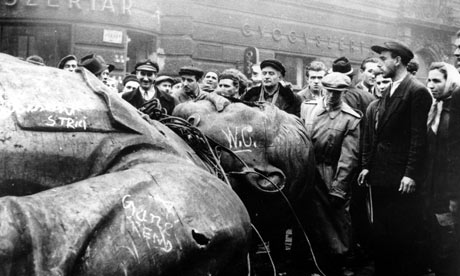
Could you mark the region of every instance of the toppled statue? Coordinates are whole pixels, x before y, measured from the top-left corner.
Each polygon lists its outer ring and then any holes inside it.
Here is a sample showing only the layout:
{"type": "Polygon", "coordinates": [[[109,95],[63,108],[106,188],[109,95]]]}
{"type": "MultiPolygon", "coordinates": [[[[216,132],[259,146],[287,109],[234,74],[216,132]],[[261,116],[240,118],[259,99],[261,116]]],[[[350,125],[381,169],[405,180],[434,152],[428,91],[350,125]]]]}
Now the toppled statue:
{"type": "Polygon", "coordinates": [[[95,77],[80,67],[78,75],[49,67],[31,65],[8,55],[0,54],[0,204],[0,275],[235,275],[248,275],[247,256],[250,232],[249,216],[242,202],[229,186],[211,173],[207,166],[189,146],[172,131],[162,124],[142,117],[139,112],[109,90],[95,77]]]}

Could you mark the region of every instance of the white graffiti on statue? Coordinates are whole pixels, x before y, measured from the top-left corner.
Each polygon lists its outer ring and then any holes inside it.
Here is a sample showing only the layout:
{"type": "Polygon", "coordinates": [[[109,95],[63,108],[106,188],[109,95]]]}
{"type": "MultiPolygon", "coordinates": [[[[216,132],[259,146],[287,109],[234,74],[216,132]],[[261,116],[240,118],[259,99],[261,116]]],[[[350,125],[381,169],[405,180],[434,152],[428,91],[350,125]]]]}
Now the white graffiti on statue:
{"type": "Polygon", "coordinates": [[[251,134],[253,130],[252,126],[245,126],[243,127],[235,127],[232,129],[228,126],[226,130],[222,129],[222,132],[225,136],[228,142],[228,148],[233,150],[236,149],[243,149],[239,151],[251,151],[251,148],[256,148],[257,146],[256,141],[254,141],[251,134]]]}
{"type": "Polygon", "coordinates": [[[172,243],[170,240],[171,235],[170,231],[173,227],[173,223],[168,222],[167,220],[136,205],[132,199],[131,201],[131,195],[125,195],[122,200],[123,208],[127,211],[126,216],[127,220],[131,223],[133,231],[137,233],[145,242],[149,249],[157,248],[165,252],[169,252],[173,249],[172,243]]]}

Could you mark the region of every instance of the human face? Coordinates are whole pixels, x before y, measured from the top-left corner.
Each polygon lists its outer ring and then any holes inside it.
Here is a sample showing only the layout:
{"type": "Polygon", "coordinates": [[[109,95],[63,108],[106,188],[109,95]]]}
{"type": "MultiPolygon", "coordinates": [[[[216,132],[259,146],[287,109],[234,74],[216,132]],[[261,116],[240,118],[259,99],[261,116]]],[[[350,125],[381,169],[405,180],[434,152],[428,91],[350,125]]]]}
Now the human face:
{"type": "Polygon", "coordinates": [[[106,69],[99,75],[99,78],[103,83],[107,85],[108,83],[109,75],[109,71],[110,70],[106,69]]]}
{"type": "Polygon", "coordinates": [[[262,82],[262,78],[260,66],[258,65],[253,65],[251,68],[251,80],[253,81],[254,85],[257,85],[261,83],[262,82]]]}
{"type": "Polygon", "coordinates": [[[152,71],[151,71],[140,70],[136,71],[136,76],[140,83],[140,87],[144,90],[146,91],[150,89],[154,82],[156,78],[156,72],[152,71]]]}
{"type": "Polygon", "coordinates": [[[171,93],[171,83],[168,81],[165,81],[161,82],[158,86],[157,84],[157,89],[162,92],[169,94],[171,93]]]}
{"type": "Polygon", "coordinates": [[[438,70],[437,69],[429,71],[427,82],[427,87],[430,91],[432,95],[435,99],[438,99],[443,93],[445,89],[446,83],[446,79],[443,74],[438,70]]]}
{"type": "Polygon", "coordinates": [[[382,51],[379,57],[380,61],[379,66],[382,69],[383,73],[383,77],[387,78],[391,78],[393,79],[396,75],[396,71],[397,67],[400,63],[400,58],[401,57],[397,56],[394,58],[392,58],[391,53],[390,51],[382,51]]]}
{"type": "Polygon", "coordinates": [[[205,76],[203,80],[203,84],[207,85],[211,90],[215,90],[218,85],[218,75],[214,72],[208,72],[205,76]]]}
{"type": "Polygon", "coordinates": [[[454,43],[455,47],[455,49],[454,54],[456,58],[455,67],[460,67],[460,38],[457,38],[454,43]]]}
{"type": "Polygon", "coordinates": [[[171,89],[171,93],[173,94],[182,89],[182,83],[180,82],[175,84],[174,84],[171,89]]]}
{"type": "Polygon", "coordinates": [[[75,60],[68,60],[64,65],[63,70],[70,72],[75,72],[75,71],[77,67],[77,61],[75,60]]]}
{"type": "Polygon", "coordinates": [[[342,95],[342,91],[330,90],[326,90],[325,97],[324,95],[324,100],[327,106],[331,107],[335,107],[336,106],[340,103],[342,95]]]}
{"type": "Polygon", "coordinates": [[[322,88],[322,80],[326,73],[327,72],[320,70],[322,71],[308,71],[308,85],[310,89],[316,92],[319,92],[322,88]]]}
{"type": "Polygon", "coordinates": [[[217,90],[216,88],[216,93],[223,96],[230,97],[236,97],[238,92],[238,88],[234,86],[233,81],[230,79],[221,79],[219,82],[217,90]]]}
{"type": "Polygon", "coordinates": [[[375,77],[375,84],[377,88],[380,92],[383,92],[391,83],[391,79],[389,78],[384,78],[382,74],[380,74],[375,77]]]}
{"type": "Polygon", "coordinates": [[[139,83],[135,81],[128,81],[125,85],[123,89],[122,93],[131,92],[135,90],[139,87],[139,83]]]}
{"type": "Polygon", "coordinates": [[[262,82],[263,86],[268,87],[273,87],[277,85],[280,82],[281,78],[281,73],[272,67],[271,66],[267,66],[262,69],[262,82]]]}
{"type": "Polygon", "coordinates": [[[363,82],[366,87],[371,88],[375,83],[375,77],[374,73],[378,68],[378,63],[371,62],[367,62],[365,65],[364,71],[363,69],[361,72],[361,74],[363,82]]]}
{"type": "Polygon", "coordinates": [[[198,89],[198,81],[196,80],[196,76],[192,75],[182,75],[181,78],[181,80],[183,87],[184,92],[188,94],[193,93],[198,89]]]}

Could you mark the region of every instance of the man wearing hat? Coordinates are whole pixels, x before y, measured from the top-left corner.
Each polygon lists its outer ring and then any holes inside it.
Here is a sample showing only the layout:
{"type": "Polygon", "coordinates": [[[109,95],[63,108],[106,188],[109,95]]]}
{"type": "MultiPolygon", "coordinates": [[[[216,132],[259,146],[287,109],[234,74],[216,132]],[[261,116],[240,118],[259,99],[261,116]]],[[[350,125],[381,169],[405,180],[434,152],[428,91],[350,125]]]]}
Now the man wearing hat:
{"type": "MultiPolygon", "coordinates": [[[[362,114],[365,114],[367,108],[370,103],[376,99],[372,94],[365,91],[352,86],[343,94],[343,101],[351,107],[362,114]]],[[[348,76],[352,81],[355,74],[354,70],[351,65],[350,61],[344,56],[333,61],[332,68],[332,72],[337,72],[342,73],[348,76]]]]}
{"type": "Polygon", "coordinates": [[[155,81],[155,86],[157,90],[162,92],[164,93],[171,94],[171,89],[174,82],[173,78],[172,78],[168,76],[159,76],[155,81]]]}
{"type": "MultiPolygon", "coordinates": [[[[305,202],[302,210],[309,210],[304,214],[311,224],[317,228],[310,232],[313,249],[318,257],[320,266],[324,271],[326,275],[341,275],[341,269],[344,263],[344,256],[350,248],[351,234],[351,228],[350,215],[347,207],[350,200],[353,177],[353,173],[358,164],[358,155],[360,131],[359,126],[361,116],[349,106],[342,101],[342,95],[351,85],[351,79],[343,73],[332,72],[322,79],[322,85],[326,91],[324,97],[301,103],[301,118],[304,122],[309,136],[313,142],[318,175],[316,179],[315,190],[311,201],[305,202]]],[[[296,232],[295,237],[296,242],[303,239],[298,236],[296,232]]],[[[296,245],[296,249],[309,248],[296,245]]],[[[304,251],[305,256],[309,255],[304,251]]]]}
{"type": "Polygon", "coordinates": [[[368,123],[376,129],[372,144],[363,148],[363,169],[358,178],[358,182],[370,184],[372,191],[373,213],[373,237],[376,275],[420,275],[424,267],[421,258],[423,251],[420,245],[423,231],[422,216],[422,204],[420,196],[421,186],[424,179],[423,163],[426,149],[427,129],[427,117],[432,101],[431,95],[425,86],[407,72],[407,65],[414,55],[410,49],[402,43],[391,41],[379,45],[375,45],[370,48],[379,55],[381,68],[384,76],[392,79],[392,84],[383,92],[383,96],[376,106],[378,114],[374,120],[368,123]]]}
{"type": "Polygon", "coordinates": [[[262,74],[262,85],[254,87],[249,90],[241,96],[241,100],[256,102],[269,102],[281,109],[291,114],[299,116],[300,112],[300,105],[302,101],[301,97],[292,91],[289,87],[282,85],[280,81],[284,78],[286,70],[280,61],[272,59],[261,61],[260,65],[262,74]]]}
{"type": "Polygon", "coordinates": [[[181,80],[182,84],[182,88],[174,93],[173,97],[177,99],[179,103],[190,101],[206,96],[207,92],[201,90],[199,84],[200,81],[204,73],[201,69],[194,67],[188,66],[180,68],[179,73],[181,80]]]}
{"type": "Polygon", "coordinates": [[[135,90],[140,86],[139,81],[136,76],[137,75],[129,74],[125,76],[122,82],[123,86],[123,89],[121,93],[122,95],[126,93],[131,92],[135,90]]]}
{"type": "Polygon", "coordinates": [[[136,77],[141,85],[134,91],[123,94],[122,97],[124,99],[136,108],[140,108],[141,107],[148,102],[152,101],[154,99],[158,99],[161,107],[166,109],[167,114],[171,114],[176,104],[175,99],[168,94],[157,90],[154,85],[155,80],[158,72],[159,71],[159,67],[157,63],[148,59],[144,61],[138,62],[135,66],[136,77]]]}
{"type": "Polygon", "coordinates": [[[92,73],[98,78],[105,84],[107,85],[107,81],[109,77],[110,72],[114,70],[114,65],[106,63],[102,56],[94,54],[91,54],[86,56],[81,59],[80,64],[92,73]]]}
{"type": "Polygon", "coordinates": [[[75,71],[78,66],[78,60],[76,56],[72,55],[67,55],[60,60],[57,67],[60,69],[62,69],[69,72],[75,72],[75,71]]]}

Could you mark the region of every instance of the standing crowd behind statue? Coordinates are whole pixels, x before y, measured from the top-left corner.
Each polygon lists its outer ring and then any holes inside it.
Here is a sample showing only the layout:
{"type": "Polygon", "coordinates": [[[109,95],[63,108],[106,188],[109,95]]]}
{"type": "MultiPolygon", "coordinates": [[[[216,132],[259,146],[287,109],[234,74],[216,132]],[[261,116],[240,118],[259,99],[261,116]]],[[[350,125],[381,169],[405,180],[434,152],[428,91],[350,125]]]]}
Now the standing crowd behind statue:
{"type": "MultiPolygon", "coordinates": [[[[156,62],[148,60],[137,63],[133,72],[125,77],[120,88],[110,75],[114,65],[107,64],[101,56],[91,54],[79,60],[73,55],[65,56],[57,66],[72,73],[81,65],[91,72],[133,106],[139,108],[155,99],[167,114],[171,114],[175,106],[183,102],[201,100],[213,94],[248,102],[268,102],[301,119],[314,146],[316,165],[315,191],[297,208],[300,215],[312,222],[306,231],[310,239],[314,259],[300,228],[292,225],[293,243],[289,255],[284,250],[285,232],[274,234],[267,238],[276,264],[288,264],[299,271],[313,271],[313,259],[326,275],[342,275],[357,262],[375,262],[375,275],[425,275],[430,271],[436,275],[460,275],[460,263],[459,214],[458,205],[460,190],[460,75],[455,67],[444,62],[431,63],[425,84],[415,78],[418,68],[413,52],[403,43],[390,41],[370,47],[376,56],[363,60],[359,69],[359,79],[353,80],[357,75],[346,57],[336,58],[329,71],[321,61],[314,61],[306,67],[307,84],[301,91],[295,92],[290,84],[283,80],[286,70],[281,61],[270,59],[253,65],[251,80],[236,69],[228,69],[220,73],[214,70],[206,72],[192,66],[181,67],[176,78],[159,74],[160,68],[156,62]]],[[[460,34],[457,35],[455,56],[460,64],[460,34]]],[[[39,57],[30,57],[26,60],[43,66],[39,57]]]]}

